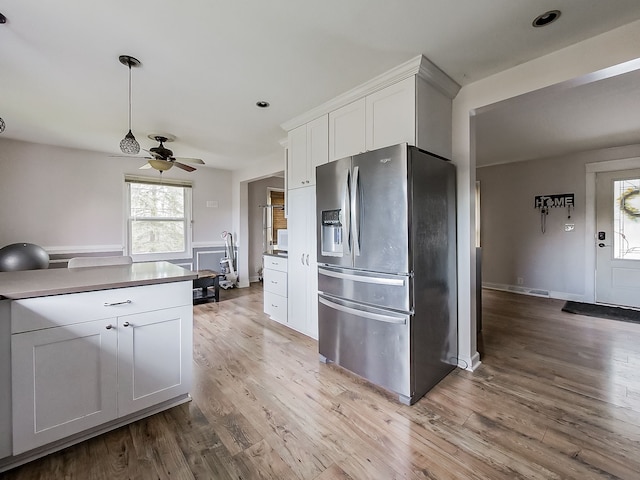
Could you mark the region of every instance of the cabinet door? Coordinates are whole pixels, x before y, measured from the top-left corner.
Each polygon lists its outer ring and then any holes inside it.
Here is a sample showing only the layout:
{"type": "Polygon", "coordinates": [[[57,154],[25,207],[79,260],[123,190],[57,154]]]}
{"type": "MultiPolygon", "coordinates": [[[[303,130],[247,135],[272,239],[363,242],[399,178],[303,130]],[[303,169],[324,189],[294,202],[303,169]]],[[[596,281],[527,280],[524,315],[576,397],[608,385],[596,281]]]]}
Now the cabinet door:
{"type": "Polygon", "coordinates": [[[329,113],[329,161],[333,161],[348,156],[364,152],[366,150],[365,119],[365,98],[356,101],[329,113]]]}
{"type": "Polygon", "coordinates": [[[411,77],[371,94],[366,97],[366,150],[372,150],[405,142],[411,145],[415,145],[415,109],[416,99],[415,76],[411,77]]]}
{"type": "Polygon", "coordinates": [[[317,270],[317,244],[316,221],[316,202],[315,189],[308,189],[308,195],[306,204],[307,208],[306,216],[308,220],[307,223],[307,256],[306,260],[308,285],[307,288],[307,311],[306,324],[303,332],[317,340],[318,336],[318,321],[317,298],[318,283],[317,270]]]}
{"type": "Polygon", "coordinates": [[[288,147],[287,170],[287,185],[289,189],[293,189],[302,187],[308,185],[307,141],[307,128],[306,124],[296,128],[288,133],[288,147]]]}
{"type": "Polygon", "coordinates": [[[105,319],[12,335],[13,425],[13,455],[17,454],[80,432],[117,418],[117,332],[115,319],[105,319]]]}
{"type": "Polygon", "coordinates": [[[191,383],[192,341],[192,306],[182,306],[118,318],[118,378],[119,382],[118,401],[118,415],[123,416],[188,393],[191,383]]]}
{"type": "Polygon", "coordinates": [[[317,315],[316,300],[317,284],[315,215],[315,188],[303,188],[290,193],[290,216],[288,220],[289,239],[288,280],[288,313],[287,322],[290,327],[303,333],[317,338],[317,315]]]}
{"type": "Polygon", "coordinates": [[[307,124],[307,152],[309,168],[308,176],[310,185],[315,185],[316,181],[315,176],[315,171],[317,166],[327,163],[329,155],[328,132],[328,115],[325,115],[307,124]]]}

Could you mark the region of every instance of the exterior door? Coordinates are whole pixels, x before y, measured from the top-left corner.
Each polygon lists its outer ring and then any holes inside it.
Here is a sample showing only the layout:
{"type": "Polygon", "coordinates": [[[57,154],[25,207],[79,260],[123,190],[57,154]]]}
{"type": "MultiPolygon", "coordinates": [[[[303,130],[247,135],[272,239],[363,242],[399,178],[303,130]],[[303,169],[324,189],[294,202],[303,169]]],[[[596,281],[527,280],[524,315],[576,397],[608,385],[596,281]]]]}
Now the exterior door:
{"type": "Polygon", "coordinates": [[[597,173],[596,200],[596,302],[602,303],[640,308],[640,169],[601,173],[597,173]]]}

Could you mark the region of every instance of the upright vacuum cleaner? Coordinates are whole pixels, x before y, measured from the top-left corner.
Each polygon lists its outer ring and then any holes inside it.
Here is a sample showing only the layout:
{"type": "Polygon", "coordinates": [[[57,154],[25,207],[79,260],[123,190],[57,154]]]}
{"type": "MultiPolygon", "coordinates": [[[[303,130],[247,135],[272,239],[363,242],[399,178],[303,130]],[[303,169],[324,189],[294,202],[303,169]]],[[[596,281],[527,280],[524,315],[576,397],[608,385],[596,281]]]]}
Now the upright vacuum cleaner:
{"type": "Polygon", "coordinates": [[[220,260],[220,268],[221,272],[225,277],[225,279],[219,282],[219,286],[225,289],[234,288],[237,284],[238,276],[236,272],[236,268],[235,251],[233,245],[232,233],[223,230],[221,236],[225,241],[225,257],[220,260]]]}

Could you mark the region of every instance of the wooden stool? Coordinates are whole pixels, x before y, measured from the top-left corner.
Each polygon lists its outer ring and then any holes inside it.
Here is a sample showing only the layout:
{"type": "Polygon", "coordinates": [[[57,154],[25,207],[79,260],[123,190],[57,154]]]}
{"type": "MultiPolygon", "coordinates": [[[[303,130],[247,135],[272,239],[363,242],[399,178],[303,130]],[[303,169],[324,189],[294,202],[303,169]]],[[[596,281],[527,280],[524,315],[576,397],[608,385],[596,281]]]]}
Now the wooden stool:
{"type": "Polygon", "coordinates": [[[219,273],[212,270],[197,270],[198,278],[193,280],[193,304],[199,304],[212,301],[219,302],[219,273]],[[213,295],[210,294],[209,287],[213,287],[214,291],[213,295]]]}

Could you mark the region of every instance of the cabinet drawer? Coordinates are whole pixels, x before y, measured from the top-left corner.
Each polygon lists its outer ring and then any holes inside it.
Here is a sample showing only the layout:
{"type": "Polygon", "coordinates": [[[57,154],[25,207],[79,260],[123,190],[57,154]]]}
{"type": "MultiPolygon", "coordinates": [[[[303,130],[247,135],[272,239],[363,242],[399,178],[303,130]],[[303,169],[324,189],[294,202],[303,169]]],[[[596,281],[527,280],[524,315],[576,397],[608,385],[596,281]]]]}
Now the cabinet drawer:
{"type": "Polygon", "coordinates": [[[13,301],[12,307],[11,333],[18,333],[64,325],[70,325],[99,319],[110,318],[150,311],[192,304],[192,281],[185,281],[132,287],[26,299],[13,301]]]}
{"type": "Polygon", "coordinates": [[[287,296],[287,273],[279,271],[264,269],[264,290],[285,297],[287,296]]]}
{"type": "Polygon", "coordinates": [[[287,265],[288,259],[283,257],[264,256],[264,270],[274,270],[283,272],[287,272],[287,265]]]}
{"type": "Polygon", "coordinates": [[[264,312],[274,320],[283,323],[287,323],[287,298],[270,292],[264,291],[264,312]]]}

